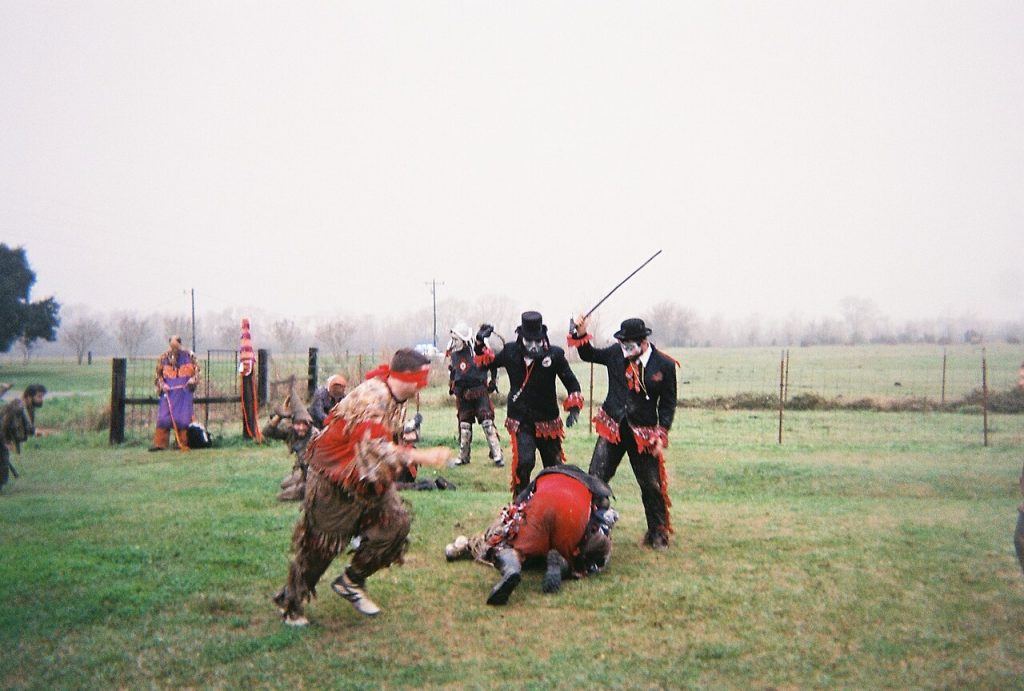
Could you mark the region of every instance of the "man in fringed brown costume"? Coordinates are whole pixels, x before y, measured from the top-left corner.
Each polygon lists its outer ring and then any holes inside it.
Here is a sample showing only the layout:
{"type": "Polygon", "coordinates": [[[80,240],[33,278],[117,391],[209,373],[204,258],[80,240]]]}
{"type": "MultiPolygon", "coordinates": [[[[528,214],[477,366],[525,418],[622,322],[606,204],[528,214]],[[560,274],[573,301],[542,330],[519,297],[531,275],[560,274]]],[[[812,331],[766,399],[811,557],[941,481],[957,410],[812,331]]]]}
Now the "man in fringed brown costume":
{"type": "Polygon", "coordinates": [[[332,584],[332,589],[364,615],[375,616],[381,610],[367,595],[365,584],[371,574],[403,559],[411,518],[395,487],[395,478],[404,467],[414,464],[445,468],[452,459],[452,451],[445,447],[418,449],[398,444],[405,417],[405,403],[427,384],[430,360],[411,349],[397,351],[389,364],[378,367],[331,411],[321,434],[310,442],[307,453],[308,473],[303,513],[294,530],[292,548],[294,553],[285,587],[273,598],[287,625],[300,626],[308,624],[302,605],[314,595],[316,585],[335,557],[342,553],[354,536],[360,538],[350,563],[332,584]]]}

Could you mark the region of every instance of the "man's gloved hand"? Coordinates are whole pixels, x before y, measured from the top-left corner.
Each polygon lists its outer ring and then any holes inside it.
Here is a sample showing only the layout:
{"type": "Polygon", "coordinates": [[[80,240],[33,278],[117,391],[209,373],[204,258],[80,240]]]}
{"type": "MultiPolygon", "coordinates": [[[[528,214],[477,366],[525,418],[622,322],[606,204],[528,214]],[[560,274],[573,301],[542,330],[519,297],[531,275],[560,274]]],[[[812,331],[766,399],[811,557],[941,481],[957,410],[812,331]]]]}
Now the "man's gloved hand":
{"type": "Polygon", "coordinates": [[[587,334],[587,317],[570,317],[569,326],[569,336],[575,339],[581,338],[587,334]]]}
{"type": "Polygon", "coordinates": [[[577,423],[580,412],[580,409],[576,408],[569,409],[566,419],[566,426],[571,428],[577,423]]]}
{"type": "Polygon", "coordinates": [[[487,338],[493,334],[494,330],[494,326],[483,322],[480,327],[476,335],[476,340],[482,342],[487,338]]]}
{"type": "Polygon", "coordinates": [[[448,392],[450,396],[455,394],[455,389],[454,382],[450,381],[448,392]]]}

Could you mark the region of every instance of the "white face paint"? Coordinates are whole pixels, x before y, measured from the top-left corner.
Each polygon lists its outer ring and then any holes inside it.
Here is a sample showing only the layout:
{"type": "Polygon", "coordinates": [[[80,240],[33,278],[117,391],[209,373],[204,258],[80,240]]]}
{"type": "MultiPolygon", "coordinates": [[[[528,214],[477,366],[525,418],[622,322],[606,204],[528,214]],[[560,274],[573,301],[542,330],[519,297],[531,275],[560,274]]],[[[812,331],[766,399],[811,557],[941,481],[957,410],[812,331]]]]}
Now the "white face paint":
{"type": "Polygon", "coordinates": [[[536,357],[543,353],[544,347],[544,340],[533,340],[523,339],[523,346],[527,353],[531,357],[536,357]]]}
{"type": "Polygon", "coordinates": [[[641,343],[634,341],[626,341],[620,340],[618,342],[625,358],[630,360],[638,358],[641,354],[641,343]]]}

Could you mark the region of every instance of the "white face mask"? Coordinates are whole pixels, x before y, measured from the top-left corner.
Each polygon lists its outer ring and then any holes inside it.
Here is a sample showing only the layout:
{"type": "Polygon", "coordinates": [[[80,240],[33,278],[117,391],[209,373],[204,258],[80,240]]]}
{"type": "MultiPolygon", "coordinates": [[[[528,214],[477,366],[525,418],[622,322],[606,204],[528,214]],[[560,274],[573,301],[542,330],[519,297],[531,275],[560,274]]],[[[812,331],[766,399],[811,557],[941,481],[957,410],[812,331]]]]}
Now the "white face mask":
{"type": "Polygon", "coordinates": [[[634,341],[621,341],[620,339],[619,344],[625,358],[630,360],[638,358],[641,354],[641,343],[634,341]]]}
{"type": "Polygon", "coordinates": [[[526,352],[530,357],[535,357],[541,355],[544,349],[544,340],[531,340],[523,339],[523,345],[526,352]]]}

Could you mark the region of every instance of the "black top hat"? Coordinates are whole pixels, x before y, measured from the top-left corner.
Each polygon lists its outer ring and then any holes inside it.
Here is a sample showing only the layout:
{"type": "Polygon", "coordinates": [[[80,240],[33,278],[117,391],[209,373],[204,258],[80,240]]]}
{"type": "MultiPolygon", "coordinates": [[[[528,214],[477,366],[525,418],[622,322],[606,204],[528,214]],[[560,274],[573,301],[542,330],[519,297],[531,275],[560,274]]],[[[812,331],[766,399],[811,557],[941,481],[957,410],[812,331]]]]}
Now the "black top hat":
{"type": "Polygon", "coordinates": [[[614,338],[620,340],[635,341],[639,341],[645,338],[651,334],[652,330],[647,328],[643,320],[639,318],[630,318],[621,322],[620,330],[614,334],[614,338]]]}
{"type": "Polygon", "coordinates": [[[547,328],[543,323],[542,315],[538,312],[534,311],[528,311],[521,314],[521,325],[516,328],[516,332],[522,338],[528,340],[541,340],[545,338],[547,334],[547,328]]]}

